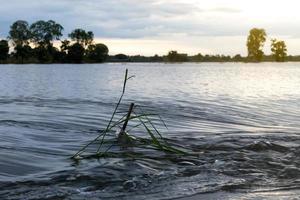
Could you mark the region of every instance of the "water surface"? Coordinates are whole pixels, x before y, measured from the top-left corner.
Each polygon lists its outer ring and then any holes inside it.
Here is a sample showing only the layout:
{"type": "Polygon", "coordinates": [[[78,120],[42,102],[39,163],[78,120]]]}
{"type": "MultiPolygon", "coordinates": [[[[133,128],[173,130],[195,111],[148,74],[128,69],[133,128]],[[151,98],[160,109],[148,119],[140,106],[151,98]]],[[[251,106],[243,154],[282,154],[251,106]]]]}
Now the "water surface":
{"type": "Polygon", "coordinates": [[[300,63],[230,64],[106,64],[84,65],[0,65],[0,195],[1,199],[147,199],[199,198],[214,199],[276,199],[291,199],[300,196],[300,136],[300,63]],[[121,157],[84,161],[76,164],[69,158],[83,145],[98,135],[98,130],[104,129],[121,92],[124,73],[126,68],[136,77],[129,82],[121,109],[126,110],[130,102],[134,102],[149,112],[160,113],[168,127],[167,131],[160,123],[156,123],[167,139],[197,154],[197,157],[167,155],[155,151],[143,152],[144,156],[138,159],[121,157]]]}

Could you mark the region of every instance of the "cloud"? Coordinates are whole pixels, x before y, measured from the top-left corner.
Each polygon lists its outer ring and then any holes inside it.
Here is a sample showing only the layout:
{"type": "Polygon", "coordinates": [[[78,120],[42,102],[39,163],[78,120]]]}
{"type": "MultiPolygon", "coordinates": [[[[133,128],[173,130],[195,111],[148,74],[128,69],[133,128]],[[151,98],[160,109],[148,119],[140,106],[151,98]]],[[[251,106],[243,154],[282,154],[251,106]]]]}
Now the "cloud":
{"type": "MultiPolygon", "coordinates": [[[[65,36],[75,28],[81,28],[93,31],[96,37],[115,38],[153,38],[177,35],[206,36],[241,36],[247,30],[256,24],[267,25],[272,23],[264,23],[265,19],[257,21],[243,15],[243,9],[239,7],[229,6],[217,0],[185,0],[103,0],[26,0],[11,0],[3,1],[0,8],[1,17],[0,20],[0,37],[6,37],[9,30],[9,26],[15,21],[19,19],[24,19],[31,23],[40,19],[45,20],[52,19],[62,24],[65,29],[65,36]],[[211,6],[208,2],[214,2],[211,6]]],[[[278,25],[274,24],[273,29],[281,32],[284,34],[282,29],[278,28],[281,24],[278,25]]],[[[228,0],[233,4],[233,0],[228,0]]],[[[292,34],[298,35],[298,32],[292,34]]]]}
{"type": "Polygon", "coordinates": [[[300,22],[298,15],[299,1],[291,0],[286,0],[284,4],[279,2],[272,2],[272,8],[268,1],[254,0],[250,1],[230,0],[119,0],[19,0],[1,0],[0,15],[0,38],[6,37],[9,31],[9,26],[15,21],[21,19],[32,23],[38,20],[47,20],[52,19],[59,23],[65,28],[64,33],[65,38],[74,28],[82,28],[94,32],[96,38],[104,38],[117,41],[121,39],[128,41],[144,41],[146,40],[157,41],[169,40],[168,48],[180,43],[182,47],[189,48],[182,43],[188,44],[191,51],[198,49],[198,45],[210,52],[217,52],[221,49],[225,49],[228,44],[232,42],[231,49],[236,48],[230,52],[235,53],[246,45],[243,38],[246,38],[249,30],[254,27],[265,28],[269,35],[295,39],[292,41],[296,44],[295,40],[300,38],[300,29],[298,25],[300,22]],[[229,39],[229,42],[221,42],[225,38],[229,39]],[[216,43],[220,41],[220,46],[216,43]]]}
{"type": "Polygon", "coordinates": [[[242,12],[242,10],[237,8],[223,7],[217,7],[215,8],[207,10],[210,11],[217,12],[226,13],[238,13],[242,12]]]}
{"type": "MultiPolygon", "coordinates": [[[[156,37],[161,35],[186,34],[194,34],[199,31],[199,27],[204,28],[200,32],[205,32],[205,25],[202,20],[198,20],[200,13],[210,12],[192,3],[172,0],[172,2],[165,0],[112,0],[108,1],[104,0],[55,0],[47,1],[33,0],[29,1],[17,0],[11,0],[2,3],[0,10],[2,16],[0,20],[2,26],[0,33],[2,37],[8,32],[10,24],[19,19],[27,20],[31,23],[41,19],[45,20],[52,19],[64,25],[66,34],[73,29],[79,27],[93,31],[97,37],[126,38],[133,38],[156,37]]],[[[214,12],[229,12],[231,9],[219,8],[211,10],[214,12]]]]}

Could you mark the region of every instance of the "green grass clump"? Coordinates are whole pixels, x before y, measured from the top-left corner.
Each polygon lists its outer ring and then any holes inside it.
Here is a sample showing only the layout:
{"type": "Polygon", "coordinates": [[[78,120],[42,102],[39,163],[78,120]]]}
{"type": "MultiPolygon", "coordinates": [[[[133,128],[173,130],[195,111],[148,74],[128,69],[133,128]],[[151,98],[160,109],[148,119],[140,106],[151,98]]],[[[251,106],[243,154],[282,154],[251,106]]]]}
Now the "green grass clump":
{"type": "Polygon", "coordinates": [[[92,158],[111,157],[116,157],[120,155],[122,156],[137,157],[142,156],[138,153],[130,153],[125,151],[120,154],[119,153],[109,152],[113,146],[119,146],[123,149],[127,149],[129,147],[135,147],[144,149],[148,149],[161,151],[166,153],[179,154],[186,154],[186,152],[176,147],[169,145],[155,126],[153,122],[153,117],[161,122],[167,128],[166,124],[158,114],[148,114],[144,112],[140,106],[135,105],[132,103],[128,112],[118,119],[115,119],[116,114],[120,113],[119,108],[126,90],[126,85],[128,80],[135,76],[128,76],[128,69],[126,69],[122,93],[106,127],[103,131],[100,131],[98,136],[80,149],[80,150],[71,157],[76,160],[92,158]],[[137,128],[141,128],[144,132],[146,137],[140,137],[136,136],[131,132],[137,128]],[[126,130],[127,124],[130,122],[136,124],[128,130],[126,130]],[[119,127],[122,127],[120,131],[115,136],[113,135],[119,127]],[[118,140],[107,139],[108,136],[113,136],[118,140]],[[108,146],[104,147],[104,144],[111,144],[108,146]]]}

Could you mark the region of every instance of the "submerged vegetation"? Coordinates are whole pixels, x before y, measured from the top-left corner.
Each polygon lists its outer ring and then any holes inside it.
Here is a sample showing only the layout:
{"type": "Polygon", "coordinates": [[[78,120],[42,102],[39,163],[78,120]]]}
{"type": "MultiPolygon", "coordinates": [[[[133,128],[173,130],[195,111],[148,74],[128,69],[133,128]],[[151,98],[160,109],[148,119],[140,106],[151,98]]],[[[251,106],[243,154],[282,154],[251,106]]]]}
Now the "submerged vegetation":
{"type": "Polygon", "coordinates": [[[187,154],[187,152],[181,148],[174,145],[170,145],[163,137],[160,131],[156,127],[153,121],[155,116],[157,121],[158,120],[167,128],[166,124],[158,114],[145,113],[141,107],[131,103],[128,112],[125,113],[119,110],[126,89],[126,85],[128,80],[135,76],[128,76],[128,70],[126,69],[123,87],[121,95],[110,119],[105,129],[99,132],[98,136],[90,142],[84,146],[76,153],[71,157],[76,160],[92,158],[111,157],[115,156],[117,154],[109,151],[114,147],[122,148],[120,149],[122,150],[121,154],[125,153],[124,152],[133,156],[136,155],[133,151],[126,151],[126,150],[135,148],[142,149],[150,149],[170,153],[182,155],[187,154]],[[121,114],[121,113],[125,114],[121,117],[116,119],[116,115],[117,113],[121,114]],[[129,122],[133,124],[130,129],[127,129],[129,122]],[[132,132],[137,129],[139,133],[138,135],[132,132]]]}
{"type": "Polygon", "coordinates": [[[45,21],[40,20],[30,25],[27,21],[19,20],[11,25],[7,40],[2,39],[0,42],[0,63],[86,63],[119,62],[168,62],[172,63],[177,62],[251,62],[274,61],[278,62],[289,61],[300,61],[300,56],[288,56],[285,42],[280,40],[274,39],[271,40],[271,49],[272,55],[264,55],[263,48],[267,39],[267,35],[265,29],[255,28],[251,29],[247,41],[248,56],[244,57],[239,54],[234,56],[218,55],[204,55],[200,53],[191,56],[185,53],[181,53],[175,50],[171,50],[167,55],[163,56],[155,55],[150,57],[138,55],[130,56],[123,54],[109,55],[109,49],[105,44],[99,43],[95,43],[94,39],[94,35],[92,31],[87,31],[80,28],[76,28],[72,32],[68,34],[68,38],[63,38],[63,26],[52,20],[45,21]]]}

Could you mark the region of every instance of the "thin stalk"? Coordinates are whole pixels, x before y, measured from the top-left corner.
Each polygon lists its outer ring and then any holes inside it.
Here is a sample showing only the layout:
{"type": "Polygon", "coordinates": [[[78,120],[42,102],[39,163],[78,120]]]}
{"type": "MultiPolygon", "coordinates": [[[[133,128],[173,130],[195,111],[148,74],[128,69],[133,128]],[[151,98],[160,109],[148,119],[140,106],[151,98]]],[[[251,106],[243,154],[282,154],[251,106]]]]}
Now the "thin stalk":
{"type": "MultiPolygon", "coordinates": [[[[128,80],[128,69],[126,69],[124,81],[122,93],[116,106],[113,113],[107,126],[107,130],[108,129],[113,120],[114,117],[116,113],[121,102],[125,92],[127,80],[128,80]]],[[[106,135],[107,134],[103,134],[102,139],[102,140],[97,151],[98,154],[103,144],[103,141],[106,135]]],[[[129,79],[131,78],[130,76],[129,79]]]]}
{"type": "Polygon", "coordinates": [[[146,114],[142,113],[143,114],[144,114],[147,121],[152,127],[159,136],[162,140],[163,139],[162,135],[160,133],[156,128],[149,118],[148,118],[146,114]]]}
{"type": "Polygon", "coordinates": [[[128,122],[130,118],[130,116],[133,110],[134,104],[135,103],[131,103],[129,110],[127,114],[126,119],[122,128],[120,132],[120,134],[126,131],[126,129],[128,122]]]}
{"type": "Polygon", "coordinates": [[[145,123],[141,118],[138,118],[147,131],[150,136],[155,144],[157,144],[162,150],[162,145],[160,143],[148,127],[145,123]]]}
{"type": "MultiPolygon", "coordinates": [[[[162,139],[163,139],[162,135],[160,133],[149,118],[146,116],[145,117],[147,120],[149,122],[156,132],[160,137],[162,139]]],[[[159,115],[157,113],[157,115],[161,120],[161,121],[166,128],[167,129],[168,129],[166,125],[159,115]]],[[[138,108],[141,110],[142,114],[145,114],[141,107],[139,106],[138,108]]]]}

